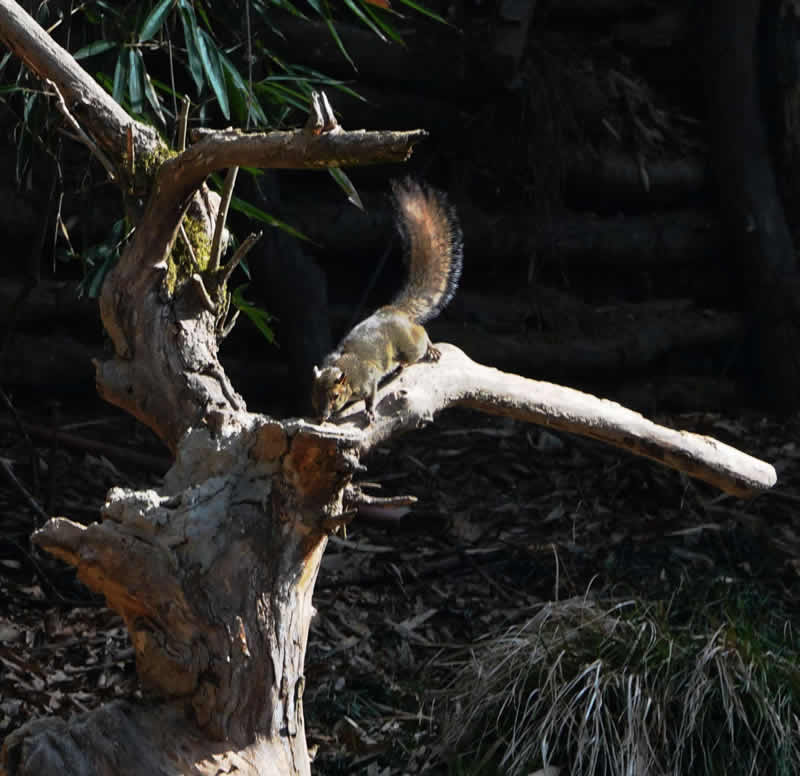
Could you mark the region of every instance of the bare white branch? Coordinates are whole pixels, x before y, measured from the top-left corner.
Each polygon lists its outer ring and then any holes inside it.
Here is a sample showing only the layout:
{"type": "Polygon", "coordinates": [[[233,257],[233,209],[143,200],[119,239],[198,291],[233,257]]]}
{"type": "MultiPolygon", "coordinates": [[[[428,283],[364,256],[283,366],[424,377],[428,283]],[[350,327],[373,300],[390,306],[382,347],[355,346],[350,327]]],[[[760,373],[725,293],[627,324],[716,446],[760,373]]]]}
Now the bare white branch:
{"type": "Polygon", "coordinates": [[[651,459],[714,485],[724,491],[740,496],[750,496],[775,484],[777,475],[771,465],[710,437],[664,427],[621,405],[567,387],[525,378],[475,363],[453,345],[437,344],[442,354],[439,363],[419,363],[407,369],[379,391],[373,423],[368,426],[361,402],[352,406],[338,422],[342,426],[361,428],[362,438],[360,449],[364,452],[402,429],[414,428],[432,420],[435,413],[447,407],[464,406],[590,437],[651,459]]]}

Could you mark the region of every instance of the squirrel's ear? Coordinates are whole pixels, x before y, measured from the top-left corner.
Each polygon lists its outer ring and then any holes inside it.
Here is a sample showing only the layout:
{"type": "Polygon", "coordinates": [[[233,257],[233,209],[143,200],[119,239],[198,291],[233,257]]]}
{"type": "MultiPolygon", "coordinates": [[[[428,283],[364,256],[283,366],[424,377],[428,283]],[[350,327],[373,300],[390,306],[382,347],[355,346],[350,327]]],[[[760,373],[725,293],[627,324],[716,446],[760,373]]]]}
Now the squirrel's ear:
{"type": "Polygon", "coordinates": [[[313,375],[314,379],[318,379],[319,378],[321,374],[321,370],[315,365],[313,368],[313,375]]]}

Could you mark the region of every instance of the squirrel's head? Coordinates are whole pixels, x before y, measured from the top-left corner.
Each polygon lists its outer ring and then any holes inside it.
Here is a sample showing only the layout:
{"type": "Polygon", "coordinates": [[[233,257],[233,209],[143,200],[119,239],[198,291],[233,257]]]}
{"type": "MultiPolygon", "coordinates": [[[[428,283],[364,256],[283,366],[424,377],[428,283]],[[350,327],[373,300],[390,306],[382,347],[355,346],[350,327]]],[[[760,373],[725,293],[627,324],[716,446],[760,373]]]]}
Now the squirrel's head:
{"type": "Polygon", "coordinates": [[[339,367],[331,366],[320,369],[315,366],[313,375],[312,402],[315,411],[323,421],[328,419],[332,414],[338,411],[348,403],[352,394],[352,388],[344,373],[339,367]]]}

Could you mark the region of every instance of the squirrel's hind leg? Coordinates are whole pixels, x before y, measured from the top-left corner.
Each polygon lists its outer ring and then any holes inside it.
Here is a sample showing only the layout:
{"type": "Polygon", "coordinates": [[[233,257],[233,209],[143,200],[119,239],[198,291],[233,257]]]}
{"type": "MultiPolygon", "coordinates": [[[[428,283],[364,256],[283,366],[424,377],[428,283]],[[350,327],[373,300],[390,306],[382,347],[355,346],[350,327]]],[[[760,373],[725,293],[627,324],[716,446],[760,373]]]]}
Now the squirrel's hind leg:
{"type": "Polygon", "coordinates": [[[369,423],[371,423],[375,420],[374,406],[376,399],[378,387],[378,379],[372,381],[371,387],[364,399],[365,405],[365,412],[369,423]]]}

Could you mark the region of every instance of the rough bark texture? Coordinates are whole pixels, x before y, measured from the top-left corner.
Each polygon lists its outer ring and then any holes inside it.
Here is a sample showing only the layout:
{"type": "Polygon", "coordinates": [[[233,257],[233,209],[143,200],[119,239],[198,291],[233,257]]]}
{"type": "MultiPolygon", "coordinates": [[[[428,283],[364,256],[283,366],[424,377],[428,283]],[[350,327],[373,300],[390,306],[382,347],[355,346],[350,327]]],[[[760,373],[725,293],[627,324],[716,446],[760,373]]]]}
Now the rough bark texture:
{"type": "Polygon", "coordinates": [[[153,709],[117,701],[68,721],[46,718],[31,723],[10,736],[4,747],[6,772],[44,775],[67,774],[75,776],[176,776],[189,773],[193,776],[213,776],[228,772],[266,776],[284,776],[291,773],[308,773],[308,769],[292,770],[293,764],[273,741],[260,739],[232,754],[228,743],[211,741],[193,726],[186,723],[180,704],[153,709]]]}
{"type": "Polygon", "coordinates": [[[236,764],[238,773],[309,773],[302,709],[304,655],[312,612],[311,596],[327,534],[323,524],[347,478],[348,467],[338,442],[311,437],[302,423],[283,426],[243,412],[215,432],[196,430],[188,435],[161,489],[141,492],[118,489],[110,491],[101,523],[85,527],[63,518],[53,519],[33,537],[38,545],[75,566],[84,583],[105,595],[109,605],[122,615],[130,632],[141,683],[164,702],[149,708],[121,706],[89,713],[68,728],[61,722],[22,729],[6,742],[6,761],[11,773],[217,773],[236,764]],[[103,737],[122,744],[111,748],[102,745],[103,737]],[[213,767],[202,762],[213,754],[213,767]]]}

